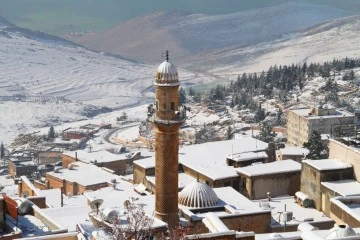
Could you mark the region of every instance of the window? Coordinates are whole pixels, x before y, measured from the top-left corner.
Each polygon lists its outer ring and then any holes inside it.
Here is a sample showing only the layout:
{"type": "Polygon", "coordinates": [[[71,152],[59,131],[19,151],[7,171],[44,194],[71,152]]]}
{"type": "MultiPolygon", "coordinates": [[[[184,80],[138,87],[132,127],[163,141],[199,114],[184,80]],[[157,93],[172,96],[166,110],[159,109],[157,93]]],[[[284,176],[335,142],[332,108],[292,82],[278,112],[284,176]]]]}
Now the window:
{"type": "Polygon", "coordinates": [[[171,102],[171,110],[175,110],[175,103],[173,102],[171,102]]]}
{"type": "Polygon", "coordinates": [[[158,110],[158,107],[159,103],[160,102],[156,101],[156,110],[158,110]]]}

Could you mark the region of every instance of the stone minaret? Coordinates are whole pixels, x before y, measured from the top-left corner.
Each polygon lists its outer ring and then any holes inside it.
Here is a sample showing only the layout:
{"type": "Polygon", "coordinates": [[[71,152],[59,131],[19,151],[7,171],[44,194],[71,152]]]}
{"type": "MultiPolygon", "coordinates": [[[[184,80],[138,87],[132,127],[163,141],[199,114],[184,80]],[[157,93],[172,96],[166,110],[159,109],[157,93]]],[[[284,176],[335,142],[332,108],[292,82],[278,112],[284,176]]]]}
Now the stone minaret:
{"type": "Polygon", "coordinates": [[[153,123],[155,130],[155,178],[156,176],[155,213],[156,217],[172,225],[176,224],[178,220],[178,169],[179,129],[181,125],[185,120],[185,110],[179,107],[179,82],[177,70],[173,64],[169,62],[168,55],[166,51],[166,60],[158,67],[155,78],[155,106],[149,108],[149,116],[148,120],[153,123]]]}

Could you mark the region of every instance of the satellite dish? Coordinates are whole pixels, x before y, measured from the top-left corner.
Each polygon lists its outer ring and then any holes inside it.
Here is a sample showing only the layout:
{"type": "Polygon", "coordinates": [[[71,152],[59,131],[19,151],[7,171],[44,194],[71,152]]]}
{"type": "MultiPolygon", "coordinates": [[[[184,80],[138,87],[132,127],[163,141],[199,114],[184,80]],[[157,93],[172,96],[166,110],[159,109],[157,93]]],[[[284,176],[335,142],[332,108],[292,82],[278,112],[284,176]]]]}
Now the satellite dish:
{"type": "Polygon", "coordinates": [[[28,191],[23,191],[21,194],[22,199],[23,198],[26,198],[30,195],[28,191]]]}
{"type": "Polygon", "coordinates": [[[105,208],[102,212],[102,214],[106,220],[107,221],[110,223],[113,223],[118,219],[119,213],[117,210],[109,208],[105,208]]]}
{"type": "Polygon", "coordinates": [[[97,211],[97,215],[98,213],[99,207],[102,205],[103,201],[103,199],[96,199],[92,201],[91,200],[90,205],[91,209],[92,209],[97,211]]]}
{"type": "Polygon", "coordinates": [[[69,191],[67,195],[69,199],[70,198],[72,197],[72,193],[70,192],[69,191]]]}
{"type": "Polygon", "coordinates": [[[71,164],[69,164],[67,168],[70,170],[72,170],[73,169],[73,165],[71,164]]]}
{"type": "Polygon", "coordinates": [[[26,200],[22,202],[18,207],[18,213],[21,215],[25,215],[29,213],[32,209],[32,207],[33,203],[28,200],[26,200]]]}

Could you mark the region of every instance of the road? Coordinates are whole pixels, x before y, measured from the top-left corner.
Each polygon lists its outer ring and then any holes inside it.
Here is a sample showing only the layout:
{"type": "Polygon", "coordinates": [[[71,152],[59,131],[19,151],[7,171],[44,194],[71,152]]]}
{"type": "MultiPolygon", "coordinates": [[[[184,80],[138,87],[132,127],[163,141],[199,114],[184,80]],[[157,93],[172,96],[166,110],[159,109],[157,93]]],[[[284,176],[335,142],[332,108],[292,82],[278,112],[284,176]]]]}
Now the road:
{"type": "Polygon", "coordinates": [[[134,122],[130,123],[126,125],[119,127],[111,128],[113,129],[109,130],[103,138],[105,139],[103,140],[113,145],[118,145],[120,144],[113,143],[110,139],[114,133],[120,130],[126,129],[132,127],[137,126],[141,123],[139,122],[134,122]]]}

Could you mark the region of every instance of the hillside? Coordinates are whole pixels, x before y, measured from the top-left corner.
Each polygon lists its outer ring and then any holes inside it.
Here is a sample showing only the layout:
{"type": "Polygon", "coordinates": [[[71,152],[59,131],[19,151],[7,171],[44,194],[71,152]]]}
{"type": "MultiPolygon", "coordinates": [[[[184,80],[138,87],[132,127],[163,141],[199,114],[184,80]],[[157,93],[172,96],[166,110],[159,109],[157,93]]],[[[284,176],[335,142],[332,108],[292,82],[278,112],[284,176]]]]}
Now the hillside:
{"type": "Polygon", "coordinates": [[[150,62],[157,61],[160,57],[159,52],[167,48],[180,60],[187,63],[187,57],[223,48],[235,46],[246,46],[275,40],[283,36],[326,21],[332,19],[348,16],[354,13],[349,11],[337,9],[329,6],[312,4],[304,2],[289,2],[283,4],[230,14],[218,15],[191,14],[187,12],[171,11],[160,11],[130,20],[103,32],[92,33],[69,36],[69,39],[85,46],[90,49],[118,54],[141,61],[150,62]]]}
{"type": "Polygon", "coordinates": [[[360,16],[354,16],[333,20],[316,26],[296,35],[286,36],[278,40],[245,47],[236,47],[223,49],[199,56],[195,56],[188,61],[193,64],[183,65],[199,70],[208,71],[222,76],[226,75],[235,76],[243,72],[259,72],[263,70],[267,70],[271,65],[280,65],[296,63],[300,63],[304,61],[311,62],[320,62],[329,61],[334,58],[359,57],[360,53],[360,47],[358,43],[360,40],[360,16]]]}
{"type": "MultiPolygon", "coordinates": [[[[74,44],[56,37],[20,28],[0,19],[0,141],[7,141],[21,132],[31,131],[37,128],[86,118],[111,109],[117,109],[138,104],[139,102],[150,101],[146,96],[152,96],[151,92],[146,92],[153,84],[153,77],[157,66],[141,64],[100,53],[93,52],[74,44]]],[[[184,82],[209,81],[209,77],[180,69],[180,80],[184,82]]]]}

